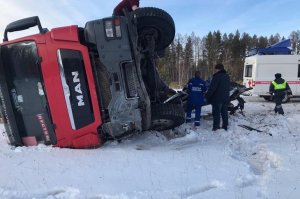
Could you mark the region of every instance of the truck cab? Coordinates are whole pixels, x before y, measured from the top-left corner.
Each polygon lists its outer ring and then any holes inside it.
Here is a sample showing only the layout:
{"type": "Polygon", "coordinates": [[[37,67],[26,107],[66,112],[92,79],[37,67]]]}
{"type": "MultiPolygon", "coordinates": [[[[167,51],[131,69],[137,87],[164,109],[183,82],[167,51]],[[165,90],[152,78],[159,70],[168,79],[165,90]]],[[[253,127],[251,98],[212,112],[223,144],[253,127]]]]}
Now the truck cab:
{"type": "MultiPolygon", "coordinates": [[[[102,123],[100,116],[100,109],[96,93],[92,68],[89,57],[88,48],[79,43],[78,26],[69,26],[34,35],[11,41],[5,41],[1,46],[1,103],[6,120],[6,132],[10,140],[13,145],[34,145],[42,141],[46,144],[56,145],[62,147],[80,148],[86,146],[94,147],[100,145],[101,143],[97,130],[102,123]]],[[[19,23],[24,25],[24,20],[19,23]]]]}
{"type": "Polygon", "coordinates": [[[56,28],[49,31],[42,27],[38,17],[31,17],[14,22],[8,25],[4,34],[4,41],[1,45],[0,62],[0,83],[1,113],[5,119],[5,129],[10,143],[15,146],[43,144],[73,148],[92,148],[100,146],[106,139],[119,139],[125,136],[151,129],[156,130],[161,130],[173,128],[184,122],[184,111],[180,104],[162,104],[171,90],[160,79],[155,66],[155,53],[165,48],[172,42],[175,32],[174,22],[166,12],[159,9],[145,8],[125,16],[114,16],[88,22],[83,29],[75,25],[56,28]],[[39,34],[29,36],[13,40],[8,40],[7,33],[26,29],[38,25],[39,34]]]}

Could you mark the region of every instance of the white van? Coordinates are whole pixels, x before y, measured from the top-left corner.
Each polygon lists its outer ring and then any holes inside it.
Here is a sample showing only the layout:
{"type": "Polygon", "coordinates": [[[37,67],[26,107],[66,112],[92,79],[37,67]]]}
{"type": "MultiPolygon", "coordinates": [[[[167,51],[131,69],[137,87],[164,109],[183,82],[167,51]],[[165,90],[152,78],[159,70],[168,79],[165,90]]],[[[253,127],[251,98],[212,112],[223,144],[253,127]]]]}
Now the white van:
{"type": "Polygon", "coordinates": [[[243,84],[248,88],[253,88],[251,91],[252,95],[257,95],[266,99],[267,100],[271,100],[271,95],[268,93],[270,84],[275,78],[275,73],[282,73],[282,78],[287,81],[292,91],[292,96],[286,96],[284,101],[288,101],[290,97],[300,97],[300,55],[260,55],[256,54],[256,55],[248,57],[245,59],[243,80],[243,84]]]}

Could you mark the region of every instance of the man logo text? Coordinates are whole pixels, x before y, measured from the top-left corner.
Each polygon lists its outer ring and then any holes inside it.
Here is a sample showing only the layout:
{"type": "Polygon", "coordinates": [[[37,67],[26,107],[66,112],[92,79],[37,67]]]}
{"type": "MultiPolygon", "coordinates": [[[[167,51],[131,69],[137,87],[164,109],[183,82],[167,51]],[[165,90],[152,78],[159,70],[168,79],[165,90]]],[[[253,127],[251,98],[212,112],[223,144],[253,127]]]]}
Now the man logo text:
{"type": "Polygon", "coordinates": [[[73,79],[73,83],[77,84],[75,85],[75,89],[76,93],[80,94],[76,96],[77,102],[79,107],[80,106],[84,106],[85,104],[83,100],[83,97],[81,87],[79,76],[78,71],[74,71],[76,72],[72,72],[73,79]]]}

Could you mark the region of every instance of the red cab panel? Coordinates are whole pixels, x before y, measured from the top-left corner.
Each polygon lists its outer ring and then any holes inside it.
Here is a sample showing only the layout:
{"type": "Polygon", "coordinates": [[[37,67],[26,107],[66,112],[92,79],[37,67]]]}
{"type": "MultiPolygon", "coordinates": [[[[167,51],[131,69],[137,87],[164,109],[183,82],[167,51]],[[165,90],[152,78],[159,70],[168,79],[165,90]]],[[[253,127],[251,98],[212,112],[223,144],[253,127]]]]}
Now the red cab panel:
{"type": "Polygon", "coordinates": [[[38,34],[6,42],[1,45],[1,55],[6,57],[1,64],[1,72],[6,75],[1,76],[1,93],[5,91],[8,104],[15,116],[13,121],[17,127],[13,132],[18,133],[18,143],[24,144],[21,140],[30,140],[34,138],[40,143],[51,144],[59,147],[80,148],[93,148],[101,145],[101,140],[98,130],[102,123],[93,74],[87,47],[79,43],[79,35],[77,26],[69,26],[54,29],[44,34],[38,34]]]}

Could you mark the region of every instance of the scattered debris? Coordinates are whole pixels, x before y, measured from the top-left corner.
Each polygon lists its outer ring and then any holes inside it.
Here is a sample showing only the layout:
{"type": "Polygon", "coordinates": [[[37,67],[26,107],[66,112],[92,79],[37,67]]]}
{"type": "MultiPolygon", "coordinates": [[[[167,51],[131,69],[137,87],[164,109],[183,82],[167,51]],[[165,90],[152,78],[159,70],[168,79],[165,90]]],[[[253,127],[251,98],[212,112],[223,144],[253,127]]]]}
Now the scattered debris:
{"type": "MultiPolygon", "coordinates": [[[[250,131],[265,132],[258,129],[254,128],[250,126],[244,125],[237,125],[250,131]]],[[[270,133],[264,132],[270,136],[272,136],[272,134],[270,133]]]]}

